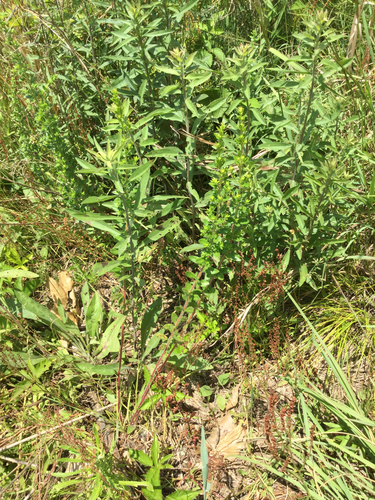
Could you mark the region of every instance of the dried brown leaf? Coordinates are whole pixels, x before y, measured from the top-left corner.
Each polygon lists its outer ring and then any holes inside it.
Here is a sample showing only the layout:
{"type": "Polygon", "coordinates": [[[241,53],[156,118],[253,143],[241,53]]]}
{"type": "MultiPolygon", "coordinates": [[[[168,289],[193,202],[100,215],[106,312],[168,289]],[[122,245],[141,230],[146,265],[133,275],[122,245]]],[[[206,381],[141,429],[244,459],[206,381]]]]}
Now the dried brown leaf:
{"type": "Polygon", "coordinates": [[[227,411],[237,406],[239,397],[239,392],[240,384],[236,385],[238,386],[235,386],[229,399],[226,405],[226,409],[227,411]]]}
{"type": "Polygon", "coordinates": [[[47,282],[54,304],[52,308],[52,312],[61,319],[61,318],[58,312],[58,303],[60,299],[62,305],[64,309],[68,314],[69,319],[78,326],[78,315],[79,313],[78,306],[73,286],[74,282],[67,271],[61,271],[58,276],[59,276],[59,282],[52,278],[48,278],[47,282]],[[68,298],[72,304],[72,311],[67,311],[68,302],[68,298]]]}
{"type": "Polygon", "coordinates": [[[59,272],[59,282],[60,286],[64,289],[67,295],[73,288],[73,279],[72,279],[67,271],[61,271],[63,272],[59,272]]]}
{"type": "Polygon", "coordinates": [[[215,451],[221,455],[228,459],[234,459],[240,452],[245,446],[245,431],[241,426],[237,425],[220,440],[218,445],[215,451]]]}
{"type": "Polygon", "coordinates": [[[66,304],[67,306],[68,297],[67,293],[63,287],[55,280],[52,278],[48,278],[47,283],[55,306],[57,311],[58,301],[60,300],[65,310],[66,304]]]}
{"type": "Polygon", "coordinates": [[[213,431],[206,442],[210,449],[214,450],[214,452],[219,454],[230,460],[235,458],[245,446],[245,430],[240,426],[235,424],[230,414],[228,414],[218,420],[218,426],[213,431]]]}

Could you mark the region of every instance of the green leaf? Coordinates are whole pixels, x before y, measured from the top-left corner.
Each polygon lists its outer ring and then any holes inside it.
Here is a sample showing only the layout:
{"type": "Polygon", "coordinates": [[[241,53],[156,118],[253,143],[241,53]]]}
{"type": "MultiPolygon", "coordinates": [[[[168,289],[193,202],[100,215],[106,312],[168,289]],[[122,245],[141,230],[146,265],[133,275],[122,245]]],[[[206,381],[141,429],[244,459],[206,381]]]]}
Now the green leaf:
{"type": "Polygon", "coordinates": [[[103,485],[103,481],[99,472],[98,474],[97,472],[94,484],[93,489],[89,498],[89,500],[97,500],[101,493],[103,485]]]}
{"type": "Polygon", "coordinates": [[[288,250],[284,256],[281,263],[282,263],[282,267],[283,271],[286,271],[287,267],[288,269],[291,254],[291,250],[289,248],[288,250]]]}
{"type": "Polygon", "coordinates": [[[159,296],[152,304],[145,313],[142,320],[141,327],[141,349],[142,353],[143,353],[149,336],[152,330],[155,326],[160,313],[162,308],[162,300],[159,296]]]}
{"type": "Polygon", "coordinates": [[[70,215],[72,215],[72,217],[77,218],[77,219],[88,223],[94,221],[114,220],[118,220],[117,216],[111,215],[105,215],[92,212],[89,213],[77,212],[73,210],[69,210],[70,215]]]}
{"type": "Polygon", "coordinates": [[[226,373],[219,375],[218,380],[219,383],[224,386],[225,385],[229,382],[230,378],[230,374],[229,373],[226,373]]]}
{"type": "Polygon", "coordinates": [[[256,109],[260,108],[260,104],[258,100],[254,98],[252,98],[249,100],[249,104],[250,108],[255,109],[256,109]]]}
{"type": "MultiPolygon", "coordinates": [[[[11,367],[24,368],[28,365],[29,362],[35,365],[42,361],[48,358],[27,353],[14,351],[10,352],[6,351],[3,351],[0,358],[0,365],[7,365],[11,367]]],[[[52,358],[54,361],[55,357],[52,358]]]]}
{"type": "Polygon", "coordinates": [[[150,397],[148,397],[142,405],[141,408],[142,410],[146,410],[152,407],[161,399],[161,395],[159,394],[155,394],[150,397]]]}
{"type": "Polygon", "coordinates": [[[20,269],[8,269],[10,270],[0,271],[0,278],[5,278],[9,279],[18,278],[35,278],[39,276],[38,274],[26,270],[20,269]]]}
{"type": "Polygon", "coordinates": [[[175,219],[171,219],[162,225],[162,228],[153,230],[149,235],[148,238],[152,241],[156,241],[161,238],[163,237],[174,229],[175,229],[178,223],[175,219]]]}
{"type": "MultiPolygon", "coordinates": [[[[269,140],[265,140],[262,144],[262,148],[267,149],[269,149],[275,151],[283,151],[286,155],[286,152],[292,148],[292,144],[291,143],[281,142],[276,142],[269,140]]],[[[253,110],[254,113],[257,110],[253,110]]]]}
{"type": "Polygon", "coordinates": [[[212,51],[215,56],[222,62],[225,62],[226,57],[225,56],[224,52],[219,48],[213,48],[212,51]]]}
{"type": "Polygon", "coordinates": [[[224,397],[219,394],[217,397],[216,402],[216,403],[218,407],[221,411],[224,411],[226,406],[226,401],[224,397]]]}
{"type": "Polygon", "coordinates": [[[255,117],[257,121],[263,125],[267,125],[266,121],[265,120],[262,115],[258,109],[252,108],[252,112],[255,117]]]}
{"type": "Polygon", "coordinates": [[[153,466],[153,462],[151,458],[147,454],[140,450],[137,450],[129,449],[129,455],[132,459],[136,460],[145,466],[151,467],[153,466]]]}
{"type": "Polygon", "coordinates": [[[199,115],[199,113],[195,105],[191,100],[190,98],[189,98],[185,100],[185,103],[187,107],[192,113],[194,117],[198,117],[199,115]]]}
{"type": "Polygon", "coordinates": [[[65,339],[76,344],[83,344],[79,340],[81,336],[79,329],[73,324],[66,325],[54,314],[45,307],[32,299],[22,292],[18,291],[14,291],[16,298],[25,309],[35,315],[39,321],[46,325],[59,331],[63,335],[65,339]]]}
{"type": "Polygon", "coordinates": [[[70,487],[74,485],[76,485],[82,483],[82,480],[80,479],[73,479],[75,480],[70,480],[58,483],[53,485],[53,487],[51,488],[49,493],[52,495],[70,487]]]}
{"type": "Polygon", "coordinates": [[[204,500],[206,500],[206,495],[210,488],[210,486],[208,482],[209,464],[209,460],[206,442],[205,435],[204,427],[202,425],[201,432],[201,452],[202,472],[203,488],[204,500]]]}
{"type": "Polygon", "coordinates": [[[158,439],[156,434],[154,434],[153,442],[151,448],[151,455],[153,462],[154,465],[157,466],[159,458],[159,444],[158,439]]]}
{"type": "Polygon", "coordinates": [[[86,318],[87,316],[87,309],[89,305],[90,301],[90,294],[88,285],[87,281],[83,284],[81,292],[81,298],[83,309],[83,311],[86,318]]]}
{"type": "Polygon", "coordinates": [[[200,391],[203,397],[209,397],[211,396],[213,391],[209,386],[205,385],[201,387],[200,386],[200,391]]]}
{"type": "Polygon", "coordinates": [[[94,365],[90,363],[85,362],[83,363],[76,363],[75,365],[77,368],[90,375],[95,375],[112,376],[117,374],[119,367],[119,363],[115,363],[102,365],[94,365]]]}
{"type": "Polygon", "coordinates": [[[80,203],[84,204],[99,203],[110,200],[116,198],[116,195],[111,195],[109,196],[92,196],[87,198],[80,203]]]}
{"type": "Polygon", "coordinates": [[[104,358],[109,352],[115,353],[119,353],[120,345],[118,335],[125,320],[125,318],[122,314],[120,317],[116,318],[114,322],[110,324],[103,334],[102,338],[97,351],[99,353],[97,357],[100,359],[104,358]]]}
{"type": "Polygon", "coordinates": [[[269,51],[285,62],[286,62],[293,68],[302,73],[306,73],[306,69],[304,67],[297,63],[298,60],[301,60],[300,57],[294,57],[290,58],[282,53],[276,49],[272,48],[269,48],[269,51]]]}
{"type": "Polygon", "coordinates": [[[191,0],[183,7],[178,9],[178,11],[174,16],[177,22],[179,23],[186,12],[190,11],[198,2],[200,0],[191,0]]]}
{"type": "Polygon", "coordinates": [[[186,78],[186,79],[191,82],[187,85],[191,88],[194,88],[204,83],[211,78],[212,74],[212,72],[211,71],[207,71],[203,73],[190,73],[186,78]]]}
{"type": "Polygon", "coordinates": [[[103,312],[101,302],[99,295],[96,290],[88,306],[86,314],[86,333],[92,338],[96,338],[99,328],[100,323],[103,321],[103,312]]]}
{"type": "Polygon", "coordinates": [[[299,184],[290,188],[284,193],[282,197],[282,201],[286,201],[287,200],[295,194],[300,188],[299,184]]]}
{"type": "Polygon", "coordinates": [[[163,36],[169,34],[174,33],[174,30],[170,29],[168,30],[163,30],[151,32],[145,35],[147,37],[152,37],[163,36]]]}
{"type": "Polygon", "coordinates": [[[185,63],[185,70],[190,67],[193,62],[194,59],[196,55],[196,52],[193,52],[186,58],[185,63]]]}
{"type": "Polygon", "coordinates": [[[142,360],[143,360],[149,355],[152,350],[158,346],[161,340],[161,337],[157,335],[153,335],[147,344],[147,346],[142,356],[142,360]]]}
{"type": "Polygon", "coordinates": [[[297,222],[298,226],[302,233],[302,234],[306,235],[308,234],[308,230],[305,225],[303,216],[300,214],[295,214],[295,218],[297,222]]]}
{"type": "Polygon", "coordinates": [[[79,158],[76,158],[77,162],[84,168],[82,170],[78,170],[77,173],[79,173],[90,174],[90,173],[102,175],[106,173],[107,169],[106,167],[99,168],[79,158]]]}
{"type": "Polygon", "coordinates": [[[170,109],[162,108],[164,109],[158,109],[151,112],[144,117],[139,120],[133,127],[134,129],[138,129],[154,118],[154,117],[169,113],[170,109]]]}
{"type": "Polygon", "coordinates": [[[163,500],[162,491],[160,480],[160,476],[161,464],[159,464],[151,468],[146,474],[145,479],[151,483],[153,487],[153,492],[149,492],[148,490],[143,489],[142,492],[144,496],[145,496],[147,500],[163,500]]]}
{"type": "MultiPolygon", "coordinates": [[[[369,195],[370,197],[374,197],[375,191],[375,169],[374,169],[370,186],[369,195]]],[[[369,200],[372,202],[373,202],[373,200],[369,200]]]]}
{"type": "Polygon", "coordinates": [[[99,214],[89,213],[82,213],[72,210],[67,210],[68,213],[73,217],[86,223],[91,226],[95,227],[103,231],[111,234],[115,237],[121,236],[121,232],[119,231],[113,226],[104,222],[103,219],[118,219],[114,216],[102,216],[99,214]]]}
{"type": "Polygon", "coordinates": [[[204,247],[204,245],[202,244],[196,243],[183,248],[181,251],[182,252],[188,252],[203,249],[204,247]]]}
{"type": "Polygon", "coordinates": [[[143,164],[133,172],[129,179],[129,182],[131,182],[137,179],[143,175],[146,171],[150,169],[153,163],[153,161],[149,161],[143,164]]]}
{"type": "Polygon", "coordinates": [[[300,275],[299,282],[299,286],[302,286],[303,284],[306,280],[308,272],[308,269],[306,265],[307,264],[303,264],[300,268],[300,275]]]}
{"type": "Polygon", "coordinates": [[[207,106],[205,110],[207,114],[208,113],[211,113],[217,110],[223,106],[226,102],[228,98],[227,97],[223,97],[215,100],[207,106]]]}
{"type": "Polygon", "coordinates": [[[175,85],[170,85],[165,87],[160,91],[159,96],[161,98],[179,89],[179,85],[177,84],[173,84],[175,85]]]}
{"type": "Polygon", "coordinates": [[[196,490],[189,491],[185,490],[179,490],[175,491],[166,497],[166,500],[195,500],[200,494],[202,489],[198,489],[196,490]]]}
{"type": "Polygon", "coordinates": [[[348,260],[352,259],[357,260],[367,260],[371,261],[375,260],[375,257],[371,256],[361,255],[354,255],[352,256],[346,256],[339,259],[339,260],[343,260],[348,259],[348,260]]]}
{"type": "Polygon", "coordinates": [[[137,211],[145,198],[150,176],[150,171],[148,168],[145,173],[143,175],[137,189],[135,202],[134,205],[134,211],[137,211]]]}
{"type": "Polygon", "coordinates": [[[33,383],[33,382],[29,380],[26,380],[22,382],[17,383],[11,394],[9,401],[13,401],[14,400],[22,394],[28,389],[30,388],[33,383]]]}
{"type": "MultiPolygon", "coordinates": [[[[52,360],[44,360],[40,362],[35,366],[35,368],[34,375],[37,379],[41,377],[41,375],[49,369],[52,363],[52,360]]],[[[29,361],[31,368],[33,365],[30,359],[29,361]]]]}
{"type": "Polygon", "coordinates": [[[167,148],[158,149],[154,150],[146,155],[148,157],[165,157],[183,155],[183,153],[179,148],[175,147],[165,147],[167,148]]]}
{"type": "Polygon", "coordinates": [[[139,88],[139,95],[141,99],[141,102],[143,102],[143,97],[146,89],[147,83],[147,79],[144,79],[144,80],[139,88]]]}
{"type": "Polygon", "coordinates": [[[148,490],[153,492],[153,487],[151,483],[147,481],[120,481],[122,480],[118,481],[118,484],[124,486],[130,486],[136,488],[145,486],[147,489],[148,490]]]}
{"type": "Polygon", "coordinates": [[[90,170],[96,170],[98,169],[91,164],[86,161],[81,159],[77,157],[76,156],[76,160],[84,169],[85,170],[89,169],[90,170]]]}
{"type": "Polygon", "coordinates": [[[275,55],[282,60],[286,62],[287,61],[290,59],[285,55],[276,49],[275,49],[271,47],[270,46],[269,50],[271,53],[275,55]]]}
{"type": "Polygon", "coordinates": [[[167,66],[155,66],[155,67],[159,72],[179,76],[180,72],[176,70],[167,66]]]}
{"type": "Polygon", "coordinates": [[[98,276],[100,276],[107,273],[108,272],[113,272],[115,268],[119,268],[124,265],[118,260],[114,261],[112,261],[105,265],[99,263],[94,266],[93,267],[92,272],[96,274],[98,276]]]}

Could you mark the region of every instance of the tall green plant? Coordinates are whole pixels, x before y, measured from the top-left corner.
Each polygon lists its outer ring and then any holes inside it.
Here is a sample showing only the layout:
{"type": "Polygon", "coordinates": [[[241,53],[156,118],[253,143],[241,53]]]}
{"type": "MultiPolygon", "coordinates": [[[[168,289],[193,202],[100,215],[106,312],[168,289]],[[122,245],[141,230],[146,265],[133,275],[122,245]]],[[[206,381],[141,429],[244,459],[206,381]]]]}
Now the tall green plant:
{"type": "Polygon", "coordinates": [[[263,261],[271,260],[277,251],[283,254],[282,263],[283,270],[299,271],[299,285],[307,281],[314,286],[313,273],[322,273],[325,263],[344,254],[346,246],[352,242],[344,233],[355,207],[351,199],[360,205],[366,202],[355,191],[356,183],[337,153],[336,140],[340,117],[343,111],[339,102],[334,97],[324,98],[322,90],[329,91],[328,77],[339,70],[339,65],[321,57],[325,48],[339,38],[328,26],[325,14],[320,13],[315,22],[309,24],[309,31],[296,37],[302,41],[299,51],[301,55],[290,58],[273,49],[271,51],[287,63],[293,71],[282,70],[288,77],[268,83],[269,93],[263,92],[266,76],[261,74],[263,64],[254,60],[254,51],[244,46],[238,49],[233,67],[224,71],[222,80],[238,84],[242,95],[236,121],[229,121],[227,134],[223,124],[217,135],[215,159],[215,177],[211,183],[213,190],[210,207],[204,220],[203,260],[211,270],[220,262],[220,274],[225,274],[225,262],[230,262],[238,251],[254,253],[260,267],[263,261]],[[265,148],[272,158],[267,162],[254,161],[249,156],[256,147],[265,148]]]}

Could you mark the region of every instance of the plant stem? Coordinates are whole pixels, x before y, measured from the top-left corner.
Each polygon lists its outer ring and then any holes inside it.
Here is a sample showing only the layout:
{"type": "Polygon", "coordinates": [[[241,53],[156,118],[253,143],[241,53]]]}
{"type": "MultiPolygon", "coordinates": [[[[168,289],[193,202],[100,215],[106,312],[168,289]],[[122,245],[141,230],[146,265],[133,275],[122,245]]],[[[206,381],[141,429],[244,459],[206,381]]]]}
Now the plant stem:
{"type": "MultiPolygon", "coordinates": [[[[303,144],[306,129],[309,116],[313,98],[317,65],[318,54],[316,54],[313,60],[313,64],[312,79],[309,93],[309,97],[305,115],[304,121],[298,140],[299,145],[303,144]]],[[[295,179],[299,162],[296,150],[297,148],[297,142],[294,150],[295,160],[295,166],[292,178],[293,182],[295,179]]],[[[320,36],[316,35],[314,50],[314,54],[317,50],[320,36]]]]}
{"type": "MultiPolygon", "coordinates": [[[[191,183],[190,174],[191,176],[190,161],[188,154],[186,157],[186,168],[187,188],[188,194],[192,209],[192,237],[195,242],[195,219],[196,217],[195,206],[190,187],[191,183]]],[[[181,66],[181,70],[182,86],[184,103],[185,113],[185,123],[186,131],[189,136],[190,133],[190,128],[188,110],[186,103],[187,98],[186,93],[186,88],[184,76],[184,64],[182,61],[181,66]]],[[[191,140],[188,136],[187,141],[189,145],[191,142],[191,140]]]]}
{"type": "MultiPolygon", "coordinates": [[[[131,295],[132,298],[131,303],[131,307],[132,323],[133,331],[134,349],[136,349],[136,331],[135,316],[134,309],[135,311],[134,292],[136,283],[135,282],[135,251],[132,239],[132,231],[130,221],[129,213],[126,200],[122,190],[119,194],[123,206],[125,211],[126,223],[128,231],[130,243],[131,262],[132,282],[132,287],[133,287],[131,295]]],[[[116,185],[121,185],[121,184],[116,168],[112,165],[112,171],[116,185]]]]}

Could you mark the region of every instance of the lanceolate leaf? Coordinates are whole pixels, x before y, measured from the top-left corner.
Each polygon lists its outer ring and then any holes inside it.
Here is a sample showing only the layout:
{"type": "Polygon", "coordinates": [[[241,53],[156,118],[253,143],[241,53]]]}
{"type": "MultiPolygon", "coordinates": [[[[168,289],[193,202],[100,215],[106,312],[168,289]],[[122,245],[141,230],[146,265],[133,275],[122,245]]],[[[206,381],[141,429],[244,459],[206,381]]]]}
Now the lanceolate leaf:
{"type": "Polygon", "coordinates": [[[135,180],[142,176],[146,171],[150,169],[153,163],[152,161],[148,161],[140,166],[137,170],[135,170],[131,176],[130,175],[129,182],[130,182],[135,180]]]}
{"type": "Polygon", "coordinates": [[[110,324],[103,334],[102,338],[99,345],[98,352],[98,359],[102,359],[110,353],[119,353],[120,345],[118,335],[125,320],[125,316],[120,316],[114,320],[114,322],[110,324]]]}
{"type": "Polygon", "coordinates": [[[129,449],[129,455],[132,459],[136,460],[146,467],[149,467],[153,466],[153,462],[151,458],[144,452],[140,450],[137,450],[129,449]]]}
{"type": "Polygon", "coordinates": [[[190,88],[194,88],[206,82],[211,77],[212,73],[211,71],[208,71],[204,73],[192,73],[185,78],[190,81],[189,86],[190,88]]]}
{"type": "Polygon", "coordinates": [[[98,292],[95,292],[87,308],[85,317],[86,321],[86,334],[92,338],[96,337],[99,330],[99,326],[103,319],[103,313],[100,298],[98,292]]]}
{"type": "Polygon", "coordinates": [[[206,499],[206,496],[209,491],[210,487],[210,484],[208,483],[209,461],[207,447],[206,443],[204,427],[202,425],[201,430],[201,454],[202,470],[203,490],[204,500],[206,499]]]}
{"type": "Polygon", "coordinates": [[[165,147],[167,148],[157,149],[151,152],[146,155],[148,157],[163,157],[176,156],[183,155],[183,153],[179,148],[175,147],[165,147]]]}
{"type": "Polygon", "coordinates": [[[153,440],[153,442],[151,448],[151,455],[154,466],[157,466],[159,457],[159,444],[158,439],[156,434],[155,433],[153,440]]]}
{"type": "Polygon", "coordinates": [[[179,8],[177,13],[175,16],[177,22],[180,22],[185,13],[189,11],[197,4],[199,0],[190,0],[183,8],[179,8]]]}
{"type": "Polygon", "coordinates": [[[142,320],[141,327],[141,349],[143,353],[148,338],[152,330],[155,326],[160,313],[162,308],[162,300],[160,297],[154,301],[145,313],[142,320]]]}
{"type": "Polygon", "coordinates": [[[207,113],[211,113],[217,110],[223,106],[227,101],[227,97],[223,97],[213,101],[213,102],[209,104],[205,110],[207,113]]]}
{"type": "Polygon", "coordinates": [[[93,196],[89,197],[82,201],[82,204],[88,204],[99,203],[113,199],[117,196],[115,195],[112,195],[108,196],[93,196]]]}
{"type": "Polygon", "coordinates": [[[85,373],[92,375],[96,375],[111,376],[118,374],[119,364],[117,363],[98,365],[94,365],[90,363],[84,362],[86,363],[78,363],[74,365],[85,373]]]}
{"type": "Polygon", "coordinates": [[[144,117],[139,120],[134,126],[134,129],[138,129],[153,119],[154,117],[169,113],[171,110],[167,108],[168,109],[162,108],[164,109],[158,109],[151,112],[144,117]]]}
{"type": "Polygon", "coordinates": [[[10,352],[4,351],[0,358],[0,364],[6,365],[12,367],[25,368],[29,362],[35,365],[47,359],[44,357],[22,352],[15,352],[17,351],[10,352]]]}
{"type": "Polygon", "coordinates": [[[196,490],[178,490],[172,493],[166,497],[166,500],[195,500],[199,495],[201,491],[200,489],[196,490]]]}
{"type": "Polygon", "coordinates": [[[49,327],[58,331],[66,340],[83,349],[84,346],[81,340],[81,335],[77,326],[73,324],[65,325],[57,316],[42,305],[30,298],[24,293],[20,291],[14,291],[15,296],[25,310],[35,315],[39,321],[49,327]]]}
{"type": "Polygon", "coordinates": [[[9,279],[16,278],[35,278],[39,276],[38,274],[26,270],[20,269],[8,269],[10,270],[0,271],[0,278],[5,278],[9,279]]]}
{"type": "Polygon", "coordinates": [[[105,220],[115,220],[118,218],[115,216],[107,216],[99,214],[95,214],[91,212],[89,213],[82,213],[72,210],[68,210],[68,212],[71,216],[103,231],[111,234],[115,237],[121,236],[121,232],[119,231],[113,226],[103,221],[105,220]]]}

